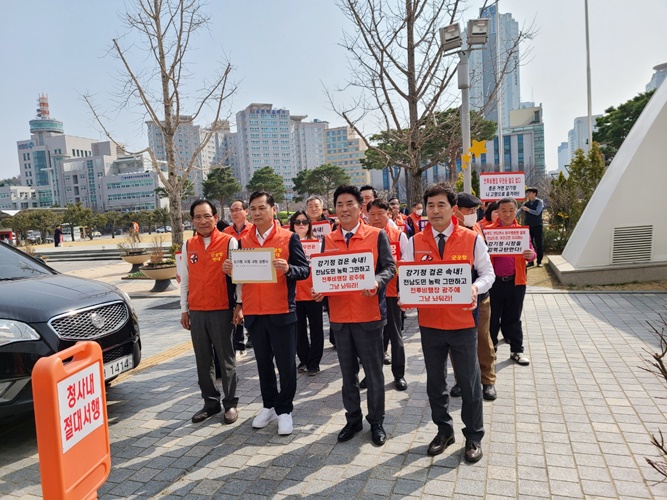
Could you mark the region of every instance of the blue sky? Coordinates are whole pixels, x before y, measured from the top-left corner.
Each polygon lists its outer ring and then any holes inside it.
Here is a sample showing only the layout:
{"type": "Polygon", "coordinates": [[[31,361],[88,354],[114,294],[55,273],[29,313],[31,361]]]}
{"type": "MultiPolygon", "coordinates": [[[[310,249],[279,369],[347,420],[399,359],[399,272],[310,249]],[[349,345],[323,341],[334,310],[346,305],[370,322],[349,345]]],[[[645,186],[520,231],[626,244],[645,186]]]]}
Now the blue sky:
{"type": "MultiPolygon", "coordinates": [[[[107,53],[113,39],[124,31],[119,17],[125,2],[94,0],[33,0],[19,2],[3,2],[0,23],[0,64],[3,76],[0,80],[0,179],[19,174],[15,141],[29,138],[28,121],[34,118],[38,93],[49,95],[51,116],[64,122],[66,134],[104,139],[80,96],[89,92],[104,111],[118,140],[137,150],[146,146],[141,114],[115,111],[114,96],[120,64],[107,53]]],[[[193,84],[212,74],[227,56],[236,69],[233,77],[240,87],[229,108],[234,113],[252,102],[266,102],[298,114],[329,121],[333,127],[344,124],[330,109],[322,86],[332,88],[345,83],[349,73],[345,52],[339,45],[343,31],[351,27],[334,2],[323,0],[209,0],[207,10],[211,16],[210,29],[195,40],[190,68],[193,84]]],[[[522,100],[544,105],[547,169],[557,168],[557,146],[566,139],[575,117],[587,114],[583,0],[500,0],[500,12],[511,12],[520,25],[533,23],[540,30],[530,45],[531,52],[521,69],[522,100]]],[[[652,67],[667,61],[664,33],[667,8],[666,0],[642,0],[629,5],[625,0],[589,0],[594,115],[643,91],[653,72],[652,67]]],[[[465,20],[475,17],[482,0],[469,0],[465,20]]]]}

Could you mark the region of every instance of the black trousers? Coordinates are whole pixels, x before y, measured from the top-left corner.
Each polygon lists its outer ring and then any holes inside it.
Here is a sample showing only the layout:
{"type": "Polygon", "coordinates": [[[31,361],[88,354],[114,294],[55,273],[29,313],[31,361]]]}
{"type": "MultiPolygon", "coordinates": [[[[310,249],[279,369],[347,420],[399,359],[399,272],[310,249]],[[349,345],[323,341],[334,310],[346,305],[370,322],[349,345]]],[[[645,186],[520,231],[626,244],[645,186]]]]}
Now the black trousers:
{"type": "Polygon", "coordinates": [[[530,226],[529,231],[533,246],[536,252],[536,256],[537,264],[541,264],[543,259],[543,225],[537,226],[530,226]]]}
{"type": "Polygon", "coordinates": [[[323,355],[324,338],[323,323],[323,312],[322,303],[314,301],[296,301],[297,327],[297,355],[301,364],[305,365],[309,371],[314,371],[319,370],[319,365],[323,355]],[[310,328],[310,340],[308,333],[310,328]]]}
{"type": "Polygon", "coordinates": [[[383,340],[384,350],[386,353],[390,341],[391,343],[391,367],[394,380],[405,376],[405,352],[402,333],[402,312],[399,306],[397,297],[386,297],[387,315],[387,322],[383,331],[383,340]]]}
{"type": "Polygon", "coordinates": [[[215,384],[214,354],[218,358],[220,367],[222,386],[224,397],[222,401],[225,411],[238,405],[236,394],[237,379],[234,347],[232,341],[232,310],[222,310],[220,311],[190,311],[191,335],[195,357],[199,386],[207,408],[219,408],[221,395],[215,384]]]}
{"type": "Polygon", "coordinates": [[[260,388],[264,408],[274,408],[277,414],[291,413],[293,409],[293,400],[296,392],[297,378],[295,358],[296,354],[296,322],[281,324],[274,323],[269,316],[259,316],[254,317],[253,322],[247,322],[249,337],[253,344],[260,382],[260,388]],[[275,371],[277,367],[280,381],[280,392],[278,388],[278,383],[275,371]]]}
{"type": "Polygon", "coordinates": [[[501,330],[506,341],[510,344],[511,352],[516,353],[520,353],[524,351],[523,342],[523,336],[521,320],[521,316],[526,289],[526,285],[515,285],[514,280],[504,281],[497,277],[490,291],[491,305],[490,334],[494,347],[497,347],[498,341],[498,334],[501,330]]]}
{"type": "Polygon", "coordinates": [[[367,421],[372,424],[382,424],[384,420],[385,408],[384,378],[383,371],[383,354],[382,325],[368,330],[361,324],[336,324],[335,330],[336,346],[343,381],[342,397],[348,423],[354,423],[362,420],[359,383],[359,360],[363,364],[367,383],[367,400],[368,412],[367,421]]]}
{"type": "Polygon", "coordinates": [[[484,436],[483,419],[483,401],[480,371],[477,354],[477,328],[454,330],[441,330],[420,326],[421,341],[427,375],[427,393],[432,413],[432,419],[438,428],[438,433],[449,436],[454,433],[453,420],[448,410],[449,398],[446,381],[447,373],[447,358],[449,353],[452,357],[456,379],[461,391],[462,403],[461,416],[464,426],[463,433],[466,439],[480,442],[484,436]]]}

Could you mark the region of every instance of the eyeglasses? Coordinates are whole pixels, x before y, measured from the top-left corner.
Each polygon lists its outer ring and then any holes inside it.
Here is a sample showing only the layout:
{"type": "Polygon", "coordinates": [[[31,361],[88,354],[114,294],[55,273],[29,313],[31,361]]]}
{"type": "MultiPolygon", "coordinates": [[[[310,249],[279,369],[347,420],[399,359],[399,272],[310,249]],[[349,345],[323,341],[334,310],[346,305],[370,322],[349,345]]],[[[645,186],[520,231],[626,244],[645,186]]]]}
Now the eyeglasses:
{"type": "Polygon", "coordinates": [[[295,220],[294,223],[294,225],[297,225],[306,226],[310,223],[306,220],[295,220]]]}
{"type": "Polygon", "coordinates": [[[193,217],[193,220],[198,221],[198,222],[204,220],[209,221],[214,218],[214,215],[210,214],[204,214],[203,216],[199,215],[193,217]]]}

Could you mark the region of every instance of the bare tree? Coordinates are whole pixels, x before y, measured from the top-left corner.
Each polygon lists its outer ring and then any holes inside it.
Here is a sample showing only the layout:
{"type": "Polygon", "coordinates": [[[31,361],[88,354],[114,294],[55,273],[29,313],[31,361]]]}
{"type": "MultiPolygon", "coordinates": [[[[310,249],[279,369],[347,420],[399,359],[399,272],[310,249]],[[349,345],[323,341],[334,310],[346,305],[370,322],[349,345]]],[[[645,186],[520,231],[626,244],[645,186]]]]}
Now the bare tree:
{"type": "MultiPolygon", "coordinates": [[[[350,105],[335,104],[332,92],[328,93],[331,106],[364,141],[369,149],[374,150],[390,164],[403,168],[409,181],[409,202],[420,199],[422,192],[422,174],[435,165],[447,160],[451,152],[446,148],[427,157],[423,154],[424,147],[434,139],[439,130],[434,125],[434,112],[452,107],[459,90],[450,88],[456,67],[456,59],[441,50],[438,32],[439,28],[453,23],[460,19],[462,0],[340,0],[341,9],[354,26],[353,30],[344,35],[342,45],[348,52],[352,78],[343,90],[357,89],[359,94],[350,105]],[[389,140],[404,144],[399,155],[377,147],[361,129],[361,124],[370,120],[389,140]]],[[[509,51],[517,51],[521,41],[531,34],[521,31],[509,51]]],[[[502,78],[497,78],[497,84],[491,96],[492,100],[502,78]]],[[[503,72],[510,70],[506,63],[503,72]]],[[[506,61],[513,59],[507,54],[506,61]]]]}
{"type": "MultiPolygon", "coordinates": [[[[236,91],[236,86],[230,83],[231,63],[225,63],[221,72],[197,91],[188,91],[186,83],[189,76],[187,69],[187,58],[194,35],[209,24],[210,18],[202,10],[202,2],[198,0],[135,0],[123,17],[129,35],[137,35],[139,41],[125,45],[123,39],[113,39],[112,51],[122,63],[122,73],[124,81],[122,89],[123,97],[122,106],[128,108],[137,103],[141,107],[147,120],[153,123],[161,135],[166,163],[166,173],[162,170],[157,153],[148,147],[133,154],[148,153],[154,170],[163,184],[169,199],[169,212],[172,230],[172,242],[181,245],[183,241],[181,201],[184,186],[192,171],[197,167],[198,157],[213,136],[222,129],[226,122],[221,117],[226,100],[236,91]],[[192,155],[188,158],[180,158],[175,138],[179,125],[195,121],[208,111],[213,113],[212,124],[205,131],[192,155]],[[133,48],[139,53],[143,48],[148,55],[144,58],[148,67],[135,66],[131,62],[133,48]],[[159,80],[159,85],[154,85],[155,80],[159,80]]],[[[90,95],[85,95],[84,99],[107,136],[115,143],[101,116],[94,107],[90,95]]]]}

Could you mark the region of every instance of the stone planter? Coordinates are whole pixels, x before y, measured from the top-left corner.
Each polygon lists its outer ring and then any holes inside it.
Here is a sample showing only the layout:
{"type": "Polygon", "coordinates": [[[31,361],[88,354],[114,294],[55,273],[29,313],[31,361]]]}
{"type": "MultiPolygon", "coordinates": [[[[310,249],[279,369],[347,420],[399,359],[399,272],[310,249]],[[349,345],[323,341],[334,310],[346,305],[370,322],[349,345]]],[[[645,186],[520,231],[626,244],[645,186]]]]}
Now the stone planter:
{"type": "Polygon", "coordinates": [[[121,258],[126,262],[131,264],[133,266],[129,272],[129,274],[135,273],[139,271],[142,264],[147,261],[151,256],[147,253],[133,253],[129,254],[121,255],[121,258]]]}
{"type": "Polygon", "coordinates": [[[171,279],[176,277],[177,271],[176,265],[172,266],[164,267],[148,267],[144,266],[140,268],[141,272],[147,277],[155,280],[155,286],[149,291],[154,292],[160,292],[168,290],[171,285],[171,279]]]}

